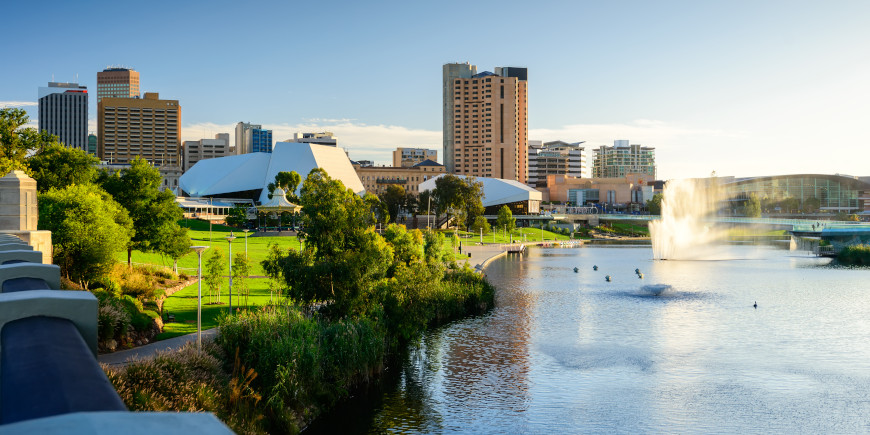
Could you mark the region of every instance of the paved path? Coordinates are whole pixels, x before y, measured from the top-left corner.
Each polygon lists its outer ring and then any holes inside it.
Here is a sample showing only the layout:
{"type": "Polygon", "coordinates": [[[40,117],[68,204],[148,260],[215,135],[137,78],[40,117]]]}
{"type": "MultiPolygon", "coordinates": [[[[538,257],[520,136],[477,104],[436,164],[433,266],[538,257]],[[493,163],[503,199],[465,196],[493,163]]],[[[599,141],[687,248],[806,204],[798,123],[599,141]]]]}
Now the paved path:
{"type": "MultiPolygon", "coordinates": [[[[129,361],[145,359],[154,357],[160,351],[165,351],[178,349],[188,342],[196,342],[196,333],[186,335],[172,338],[151,343],[136,348],[104,354],[98,356],[98,362],[115,367],[124,367],[129,361]]],[[[212,340],[217,334],[217,328],[202,330],[202,340],[212,340]]]]}
{"type": "Polygon", "coordinates": [[[465,259],[464,262],[468,264],[471,268],[477,268],[485,263],[489,259],[502,254],[504,252],[501,244],[468,245],[464,244],[462,246],[462,251],[465,255],[471,253],[471,257],[465,259]]]}

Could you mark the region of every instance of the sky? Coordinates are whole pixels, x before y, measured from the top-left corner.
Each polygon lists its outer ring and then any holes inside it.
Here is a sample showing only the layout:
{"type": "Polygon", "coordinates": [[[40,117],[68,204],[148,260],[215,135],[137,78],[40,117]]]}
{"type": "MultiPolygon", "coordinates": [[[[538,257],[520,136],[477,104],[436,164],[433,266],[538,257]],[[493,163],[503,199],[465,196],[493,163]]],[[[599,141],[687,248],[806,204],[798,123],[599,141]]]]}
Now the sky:
{"type": "Polygon", "coordinates": [[[7,48],[0,64],[0,107],[23,107],[36,120],[38,88],[50,81],[77,81],[90,89],[91,130],[96,130],[96,73],[108,66],[128,66],[140,72],[141,92],[159,92],[161,98],[179,100],[182,110],[182,140],[194,140],[232,131],[238,121],[257,123],[273,129],[276,142],[301,131],[333,131],[352,159],[388,164],[397,146],[435,148],[442,158],[441,67],[448,62],[468,62],[487,72],[498,66],[527,67],[529,72],[529,139],[585,141],[591,165],[591,149],[621,139],[655,148],[659,179],[717,176],[749,176],[806,173],[870,175],[870,25],[870,2],[864,1],[469,1],[414,2],[300,1],[154,1],[146,2],[15,2],[5,6],[4,39],[7,48]]]}

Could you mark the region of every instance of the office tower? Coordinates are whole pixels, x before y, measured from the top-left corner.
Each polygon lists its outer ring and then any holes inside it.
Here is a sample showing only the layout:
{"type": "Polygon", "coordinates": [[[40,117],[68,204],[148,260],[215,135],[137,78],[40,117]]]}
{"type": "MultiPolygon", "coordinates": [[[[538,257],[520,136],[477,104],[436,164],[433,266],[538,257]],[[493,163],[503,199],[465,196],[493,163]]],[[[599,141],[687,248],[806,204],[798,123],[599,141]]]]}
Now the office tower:
{"type": "Polygon", "coordinates": [[[455,103],[461,99],[454,95],[454,86],[456,79],[469,78],[477,73],[477,66],[467,63],[452,63],[443,65],[442,71],[443,103],[443,152],[444,164],[448,173],[454,173],[454,127],[455,123],[454,110],[455,103]]]}
{"type": "Polygon", "coordinates": [[[613,146],[601,146],[593,151],[593,178],[619,178],[631,174],[646,175],[651,181],[656,178],[655,147],[645,147],[635,144],[629,145],[629,140],[615,140],[613,146]]]}
{"type": "Polygon", "coordinates": [[[528,177],[527,68],[497,67],[495,73],[487,72],[465,76],[477,68],[466,64],[449,64],[444,66],[444,79],[453,83],[450,94],[444,93],[445,164],[452,173],[472,176],[500,178],[526,182],[528,177]]]}
{"type": "Polygon", "coordinates": [[[143,98],[104,98],[98,105],[98,157],[112,164],[127,164],[136,156],[140,156],[159,168],[181,168],[180,133],[181,110],[177,100],[161,100],[158,93],[145,93],[143,98]]]}
{"type": "Polygon", "coordinates": [[[543,143],[539,141],[529,141],[528,161],[529,169],[528,185],[538,187],[546,187],[548,175],[565,175],[578,178],[582,177],[586,171],[586,160],[583,147],[579,146],[585,142],[568,143],[561,141],[554,141],[543,143]]]}
{"type": "Polygon", "coordinates": [[[97,72],[97,95],[98,103],[104,98],[139,98],[140,94],[139,77],[139,73],[131,69],[120,67],[108,67],[101,72],[97,72]]]}
{"type": "Polygon", "coordinates": [[[337,147],[337,140],[332,132],[318,132],[316,133],[313,132],[309,133],[294,133],[294,138],[286,140],[285,142],[306,143],[330,146],[337,147]]]}
{"type": "Polygon", "coordinates": [[[437,162],[437,150],[418,148],[402,148],[401,147],[393,151],[393,167],[411,167],[426,160],[437,162]]]}
{"type": "Polygon", "coordinates": [[[88,137],[88,143],[87,152],[91,155],[96,156],[97,154],[97,138],[95,134],[89,134],[88,137]]]}
{"type": "Polygon", "coordinates": [[[86,151],[88,142],[87,135],[88,96],[87,88],[76,83],[65,83],[49,82],[47,87],[39,87],[38,106],[39,110],[38,127],[40,131],[45,131],[58,136],[60,142],[68,147],[81,149],[86,151]]]}
{"type": "Polygon", "coordinates": [[[202,139],[195,141],[183,141],[184,157],[184,173],[197,163],[202,160],[230,155],[230,141],[228,133],[215,134],[215,139],[202,139]]]}
{"type": "Polygon", "coordinates": [[[271,153],[273,148],[272,139],[272,130],[263,129],[261,125],[240,122],[236,125],[235,132],[235,145],[234,154],[243,154],[261,152],[271,153]]]}

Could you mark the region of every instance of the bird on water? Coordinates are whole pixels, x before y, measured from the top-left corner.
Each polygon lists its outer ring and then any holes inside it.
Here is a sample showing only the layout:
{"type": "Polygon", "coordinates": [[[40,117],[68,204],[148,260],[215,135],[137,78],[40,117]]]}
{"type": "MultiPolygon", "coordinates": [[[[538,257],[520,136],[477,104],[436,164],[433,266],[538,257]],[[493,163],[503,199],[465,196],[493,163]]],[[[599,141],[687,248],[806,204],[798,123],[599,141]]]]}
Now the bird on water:
{"type": "Polygon", "coordinates": [[[753,307],[757,309],[757,301],[755,301],[753,305],[753,307]]]}

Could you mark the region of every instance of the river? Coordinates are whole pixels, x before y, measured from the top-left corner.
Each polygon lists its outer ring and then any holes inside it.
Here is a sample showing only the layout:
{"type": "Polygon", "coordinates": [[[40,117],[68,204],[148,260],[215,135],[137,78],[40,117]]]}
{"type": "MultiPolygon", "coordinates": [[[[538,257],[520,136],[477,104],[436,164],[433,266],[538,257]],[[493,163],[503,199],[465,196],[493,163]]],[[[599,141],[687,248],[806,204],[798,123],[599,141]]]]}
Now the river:
{"type": "Polygon", "coordinates": [[[607,247],[531,249],[524,255],[497,259],[487,269],[487,275],[497,288],[496,307],[486,315],[465,319],[428,332],[408,353],[400,367],[392,371],[375,388],[348,401],[310,426],[309,433],[630,433],[669,432],[692,433],[867,433],[870,425],[870,270],[833,267],[826,260],[784,250],[749,246],[729,247],[731,259],[718,261],[653,261],[650,247],[607,247]],[[670,285],[660,296],[643,286],[657,284],[670,285]],[[635,273],[636,267],[645,275],[641,280],[635,273]]]}

